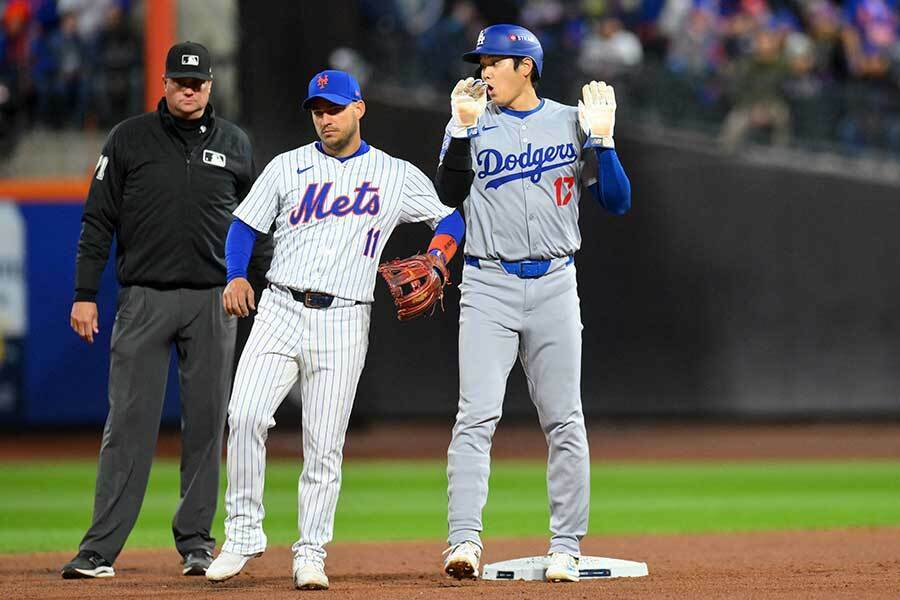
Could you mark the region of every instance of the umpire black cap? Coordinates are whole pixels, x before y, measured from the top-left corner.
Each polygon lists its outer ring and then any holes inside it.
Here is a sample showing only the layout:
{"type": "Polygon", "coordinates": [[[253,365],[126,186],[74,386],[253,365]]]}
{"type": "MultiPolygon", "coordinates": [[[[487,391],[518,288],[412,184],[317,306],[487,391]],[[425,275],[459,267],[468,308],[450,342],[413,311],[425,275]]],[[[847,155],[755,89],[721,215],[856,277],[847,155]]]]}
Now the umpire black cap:
{"type": "Polygon", "coordinates": [[[212,80],[210,52],[202,45],[191,41],[187,41],[174,45],[169,49],[166,61],[165,78],[191,78],[205,80],[212,80]]]}

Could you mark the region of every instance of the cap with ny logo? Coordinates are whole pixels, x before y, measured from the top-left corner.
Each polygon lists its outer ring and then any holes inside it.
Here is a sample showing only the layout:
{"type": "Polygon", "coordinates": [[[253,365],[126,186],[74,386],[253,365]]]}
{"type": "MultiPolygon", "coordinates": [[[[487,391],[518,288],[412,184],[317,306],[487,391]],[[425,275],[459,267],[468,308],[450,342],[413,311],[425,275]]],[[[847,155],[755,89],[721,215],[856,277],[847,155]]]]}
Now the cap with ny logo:
{"type": "Polygon", "coordinates": [[[324,70],[313,76],[308,85],[308,96],[301,106],[305,109],[309,109],[313,100],[317,98],[322,98],[338,105],[345,105],[362,100],[361,90],[359,84],[353,76],[346,72],[337,70],[324,70]]]}

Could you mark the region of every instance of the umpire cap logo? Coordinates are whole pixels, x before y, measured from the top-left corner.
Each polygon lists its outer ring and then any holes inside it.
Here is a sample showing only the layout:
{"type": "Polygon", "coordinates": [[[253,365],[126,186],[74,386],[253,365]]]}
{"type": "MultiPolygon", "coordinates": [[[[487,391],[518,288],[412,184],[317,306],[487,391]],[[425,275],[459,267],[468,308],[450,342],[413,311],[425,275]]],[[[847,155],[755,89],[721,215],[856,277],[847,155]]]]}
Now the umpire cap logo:
{"type": "Polygon", "coordinates": [[[198,55],[190,55],[186,54],[181,56],[181,64],[189,66],[199,66],[200,62],[200,59],[198,55]]]}

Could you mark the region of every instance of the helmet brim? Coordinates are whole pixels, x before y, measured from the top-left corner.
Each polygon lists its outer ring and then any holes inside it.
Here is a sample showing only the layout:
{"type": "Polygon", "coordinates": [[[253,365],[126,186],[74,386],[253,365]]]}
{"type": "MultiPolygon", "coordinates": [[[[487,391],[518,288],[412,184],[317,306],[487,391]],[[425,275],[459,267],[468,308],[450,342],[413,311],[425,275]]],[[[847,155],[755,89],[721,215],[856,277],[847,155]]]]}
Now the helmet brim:
{"type": "Polygon", "coordinates": [[[480,64],[480,56],[496,56],[514,58],[530,58],[535,65],[539,77],[541,73],[541,70],[538,66],[538,64],[534,57],[528,54],[520,53],[498,52],[494,53],[487,51],[473,51],[465,53],[462,57],[462,60],[469,63],[480,64]]]}
{"type": "Polygon", "coordinates": [[[480,64],[480,57],[487,54],[479,51],[472,51],[466,53],[462,56],[462,60],[466,62],[480,64]]]}

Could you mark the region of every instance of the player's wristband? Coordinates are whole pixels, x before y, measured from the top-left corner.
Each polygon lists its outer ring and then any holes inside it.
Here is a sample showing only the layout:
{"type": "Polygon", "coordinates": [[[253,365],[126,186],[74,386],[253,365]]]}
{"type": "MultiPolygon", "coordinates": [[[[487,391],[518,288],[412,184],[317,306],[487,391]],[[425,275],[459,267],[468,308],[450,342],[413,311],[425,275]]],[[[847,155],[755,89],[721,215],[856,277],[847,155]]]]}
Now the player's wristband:
{"type": "MultiPolygon", "coordinates": [[[[448,262],[443,252],[437,248],[433,248],[428,250],[427,254],[435,256],[445,267],[448,262]]],[[[442,271],[435,265],[434,270],[438,275],[442,282],[446,284],[442,271]]]]}
{"type": "Polygon", "coordinates": [[[584,145],[584,148],[614,148],[615,146],[613,136],[589,136],[584,145]]]}
{"type": "Polygon", "coordinates": [[[463,126],[451,126],[449,131],[452,138],[457,139],[467,139],[479,136],[479,131],[477,124],[469,127],[463,126]]]}

